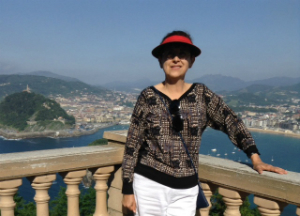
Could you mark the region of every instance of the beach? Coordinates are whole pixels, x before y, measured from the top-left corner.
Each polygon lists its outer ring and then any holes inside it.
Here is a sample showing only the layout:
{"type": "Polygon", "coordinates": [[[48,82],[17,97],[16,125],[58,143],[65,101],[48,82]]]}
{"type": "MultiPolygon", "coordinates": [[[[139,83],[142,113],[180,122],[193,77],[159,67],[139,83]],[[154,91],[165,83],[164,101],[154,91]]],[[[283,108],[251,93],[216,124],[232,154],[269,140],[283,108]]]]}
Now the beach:
{"type": "Polygon", "coordinates": [[[287,136],[292,137],[299,138],[300,140],[300,135],[299,133],[295,133],[291,131],[287,130],[283,131],[277,130],[279,129],[275,130],[270,129],[254,128],[249,128],[248,126],[248,130],[250,131],[264,133],[275,134],[287,136]]]}

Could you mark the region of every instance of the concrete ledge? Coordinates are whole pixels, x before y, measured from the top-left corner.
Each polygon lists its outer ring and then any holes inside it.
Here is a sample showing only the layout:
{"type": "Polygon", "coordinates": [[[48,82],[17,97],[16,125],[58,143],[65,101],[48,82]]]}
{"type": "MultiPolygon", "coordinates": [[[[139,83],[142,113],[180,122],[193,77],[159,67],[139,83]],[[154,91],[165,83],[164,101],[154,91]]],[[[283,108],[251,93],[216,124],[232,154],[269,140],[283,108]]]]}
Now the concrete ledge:
{"type": "Polygon", "coordinates": [[[111,140],[118,142],[120,142],[120,144],[125,144],[127,135],[127,130],[121,130],[119,131],[105,131],[103,135],[103,139],[104,138],[110,141],[111,140]]]}
{"type": "MultiPolygon", "coordinates": [[[[300,206],[300,173],[290,172],[286,175],[281,175],[269,172],[265,172],[261,175],[252,169],[251,163],[250,165],[239,163],[229,160],[203,155],[199,155],[199,176],[202,182],[209,182],[219,186],[221,186],[252,194],[258,195],[272,200],[276,200],[300,206]]],[[[123,131],[110,131],[105,133],[107,139],[125,143],[126,142],[127,130],[123,131]]],[[[113,187],[119,188],[116,185],[121,185],[120,182],[113,187]]]]}
{"type": "MultiPolygon", "coordinates": [[[[256,195],[288,203],[294,204],[299,206],[300,202],[300,173],[290,172],[286,175],[281,175],[269,172],[265,172],[260,176],[256,171],[252,169],[252,164],[248,165],[224,159],[203,155],[199,155],[199,176],[202,182],[210,182],[217,185],[256,195]]],[[[105,134],[107,139],[125,143],[126,142],[127,130],[123,131],[107,131],[105,134]]]]}
{"type": "Polygon", "coordinates": [[[199,171],[198,169],[200,180],[203,182],[210,182],[220,186],[222,186],[240,191],[241,191],[284,202],[293,204],[298,205],[300,204],[300,173],[290,172],[286,175],[281,175],[269,172],[265,172],[260,175],[248,165],[235,162],[230,160],[222,159],[204,155],[199,155],[199,171]]]}
{"type": "Polygon", "coordinates": [[[67,148],[46,150],[22,152],[18,153],[1,154],[0,161],[0,180],[16,179],[23,177],[37,176],[47,174],[76,170],[80,170],[90,168],[95,168],[114,165],[122,163],[124,148],[122,145],[110,144],[103,146],[94,146],[71,148],[67,148]]]}

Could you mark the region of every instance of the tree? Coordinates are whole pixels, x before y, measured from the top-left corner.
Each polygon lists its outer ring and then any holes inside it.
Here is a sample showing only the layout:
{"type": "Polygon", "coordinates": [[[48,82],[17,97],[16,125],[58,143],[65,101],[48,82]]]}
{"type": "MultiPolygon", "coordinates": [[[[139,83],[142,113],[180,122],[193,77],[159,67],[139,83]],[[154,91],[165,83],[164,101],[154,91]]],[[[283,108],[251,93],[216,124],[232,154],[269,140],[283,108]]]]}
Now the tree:
{"type": "MultiPolygon", "coordinates": [[[[86,192],[84,189],[81,189],[81,193],[79,201],[80,213],[81,216],[92,216],[94,212],[96,203],[96,193],[94,188],[90,187],[86,192]]],[[[58,195],[54,200],[50,202],[50,208],[51,208],[50,212],[50,216],[66,216],[67,214],[67,197],[65,193],[67,188],[61,187],[59,191],[58,195]]]]}
{"type": "Polygon", "coordinates": [[[96,192],[94,188],[90,187],[87,191],[83,192],[85,191],[81,190],[80,203],[80,215],[83,216],[91,216],[94,214],[96,203],[96,192]]]}
{"type": "Polygon", "coordinates": [[[54,200],[50,202],[50,215],[53,216],[66,216],[67,214],[67,197],[65,193],[67,188],[61,187],[60,188],[58,195],[54,200]]]}
{"type": "MultiPolygon", "coordinates": [[[[14,200],[16,204],[14,211],[15,212],[14,215],[17,216],[36,216],[36,207],[34,203],[32,202],[27,202],[20,196],[19,195],[18,191],[14,196],[14,200]]],[[[0,216],[1,216],[1,212],[0,211],[0,216]]]]}
{"type": "Polygon", "coordinates": [[[219,216],[223,215],[226,208],[226,206],[223,200],[222,201],[222,196],[216,191],[211,198],[211,202],[212,206],[210,210],[210,216],[219,216]]]}
{"type": "Polygon", "coordinates": [[[89,144],[88,145],[88,146],[103,145],[107,145],[108,144],[108,140],[104,138],[100,139],[98,139],[89,144]]]}
{"type": "MultiPolygon", "coordinates": [[[[212,206],[210,212],[210,216],[220,216],[224,215],[225,209],[226,211],[226,206],[222,198],[222,195],[219,194],[217,190],[212,197],[211,200],[212,206]]],[[[261,216],[261,215],[258,210],[257,207],[253,209],[250,208],[250,204],[249,199],[247,196],[241,207],[240,208],[240,212],[242,216],[261,216]]]]}

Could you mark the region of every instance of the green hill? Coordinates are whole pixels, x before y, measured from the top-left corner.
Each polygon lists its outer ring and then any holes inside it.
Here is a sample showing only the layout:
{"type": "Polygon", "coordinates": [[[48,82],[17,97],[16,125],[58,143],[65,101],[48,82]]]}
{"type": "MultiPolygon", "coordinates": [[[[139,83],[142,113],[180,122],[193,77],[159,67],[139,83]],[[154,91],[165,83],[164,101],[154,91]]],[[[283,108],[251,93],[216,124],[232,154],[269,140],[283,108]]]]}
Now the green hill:
{"type": "Polygon", "coordinates": [[[259,105],[265,106],[266,105],[277,105],[282,104],[297,105],[292,101],[295,99],[300,99],[300,83],[294,85],[288,86],[275,87],[263,85],[253,85],[237,91],[227,92],[220,92],[220,94],[225,95],[224,99],[226,103],[232,106],[238,106],[259,105]]]}
{"type": "Polygon", "coordinates": [[[70,127],[75,123],[75,119],[73,116],[69,116],[60,106],[57,102],[44,97],[43,95],[33,93],[23,92],[15,93],[6,97],[0,104],[0,123],[3,126],[8,126],[22,131],[27,129],[28,130],[33,127],[40,129],[38,130],[49,129],[54,129],[56,130],[64,128],[70,127]],[[28,125],[27,121],[32,121],[30,122],[34,125],[30,126],[28,125]],[[59,118],[60,121],[56,120],[59,118]]]}
{"type": "Polygon", "coordinates": [[[78,81],[67,81],[59,79],[41,76],[31,75],[0,75],[0,101],[6,96],[14,93],[23,91],[28,85],[32,91],[45,96],[53,95],[72,96],[86,94],[91,94],[91,93],[100,95],[104,95],[110,91],[103,88],[91,86],[85,83],[78,81]]]}

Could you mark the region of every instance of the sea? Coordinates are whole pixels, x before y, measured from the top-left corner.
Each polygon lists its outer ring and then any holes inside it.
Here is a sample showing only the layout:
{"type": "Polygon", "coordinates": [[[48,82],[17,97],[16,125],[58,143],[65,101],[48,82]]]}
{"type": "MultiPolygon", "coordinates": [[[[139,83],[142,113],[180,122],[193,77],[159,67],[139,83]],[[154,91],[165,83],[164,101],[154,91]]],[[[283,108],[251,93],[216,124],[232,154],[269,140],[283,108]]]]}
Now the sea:
{"type": "MultiPolygon", "coordinates": [[[[281,135],[263,133],[255,132],[251,132],[255,140],[264,162],[281,167],[289,171],[300,172],[299,154],[300,152],[300,139],[298,138],[281,135]]],[[[7,153],[31,151],[59,148],[69,148],[85,146],[97,139],[102,138],[104,131],[123,130],[128,130],[128,125],[116,125],[110,127],[101,129],[97,132],[93,134],[78,137],[60,138],[36,138],[30,139],[10,140],[0,137],[0,155],[7,153]]],[[[207,129],[203,135],[200,150],[200,154],[209,155],[216,157],[224,158],[238,162],[245,163],[251,163],[244,153],[235,147],[224,133],[211,129],[207,129]]],[[[23,183],[19,189],[19,193],[26,201],[32,201],[35,194],[35,192],[32,188],[29,181],[25,178],[23,178],[23,183]]],[[[57,195],[60,188],[66,186],[60,175],[57,174],[57,178],[50,189],[49,194],[52,201],[57,195]]],[[[296,206],[292,205],[287,205],[281,215],[286,216],[291,216],[296,215],[296,206]]],[[[249,199],[253,208],[253,195],[249,195],[249,199]]],[[[85,190],[84,186],[81,184],[79,188],[85,190]]]]}

